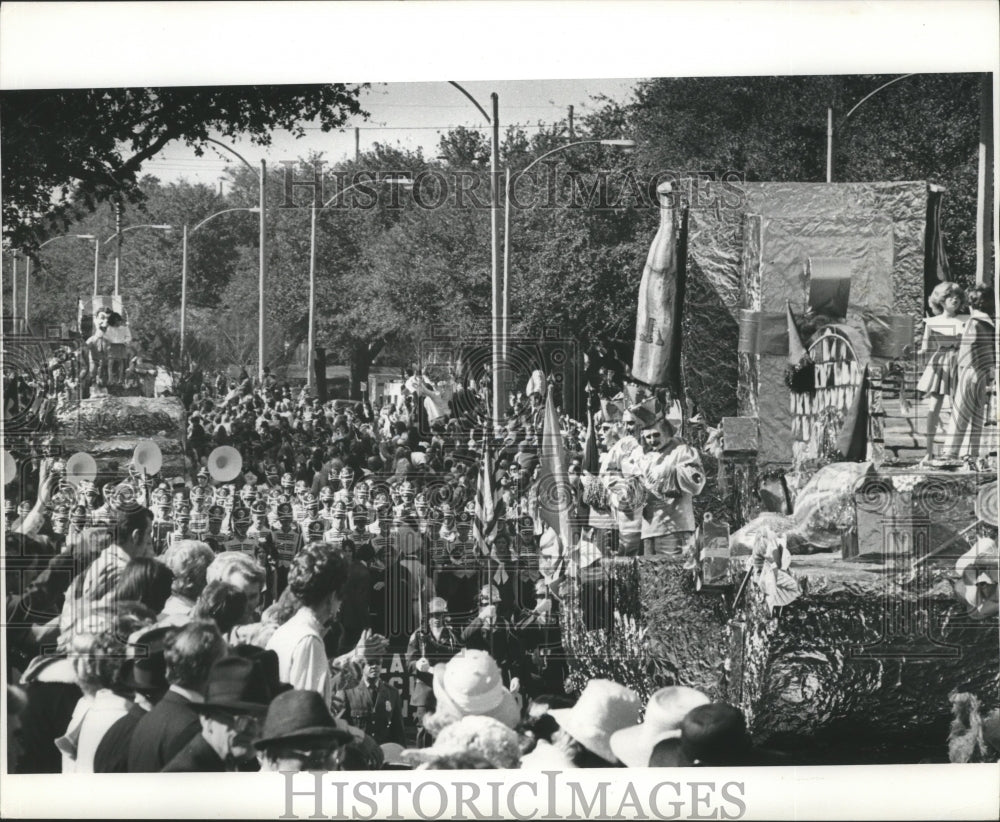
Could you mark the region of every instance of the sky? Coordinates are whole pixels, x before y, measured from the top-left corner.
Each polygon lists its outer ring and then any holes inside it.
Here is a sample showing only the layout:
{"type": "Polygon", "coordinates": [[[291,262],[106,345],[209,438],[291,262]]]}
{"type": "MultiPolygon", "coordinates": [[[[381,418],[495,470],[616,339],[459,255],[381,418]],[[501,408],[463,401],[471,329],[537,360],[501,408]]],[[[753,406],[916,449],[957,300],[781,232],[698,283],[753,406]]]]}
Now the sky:
{"type": "MultiPolygon", "coordinates": [[[[262,159],[275,166],[283,160],[296,160],[312,151],[321,151],[330,163],[354,156],[355,146],[354,126],[360,127],[360,147],[363,152],[375,142],[397,144],[409,149],[423,148],[426,156],[435,157],[440,136],[451,128],[461,126],[489,131],[489,127],[482,115],[464,95],[446,81],[404,83],[374,83],[362,94],[361,105],[371,115],[369,119],[353,118],[343,132],[322,132],[318,126],[308,126],[306,136],[298,139],[286,132],[275,132],[272,146],[265,150],[246,141],[232,141],[233,147],[254,165],[262,159]]],[[[592,98],[601,94],[619,102],[628,101],[637,79],[591,79],[587,80],[458,81],[489,113],[491,93],[497,92],[502,135],[507,126],[517,124],[531,134],[540,123],[547,124],[566,118],[569,104],[574,106],[574,118],[578,121],[598,107],[592,98]]],[[[158,155],[145,164],[143,172],[156,175],[162,182],[188,181],[215,186],[231,162],[239,163],[223,150],[210,147],[201,159],[181,143],[169,145],[158,155]]]]}

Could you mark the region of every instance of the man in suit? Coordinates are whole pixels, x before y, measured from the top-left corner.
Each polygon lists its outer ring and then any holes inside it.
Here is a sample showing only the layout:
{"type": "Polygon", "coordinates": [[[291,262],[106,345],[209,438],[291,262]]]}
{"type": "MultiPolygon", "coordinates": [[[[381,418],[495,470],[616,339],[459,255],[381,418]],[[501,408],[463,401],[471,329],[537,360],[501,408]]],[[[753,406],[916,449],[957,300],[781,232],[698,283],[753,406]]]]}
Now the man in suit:
{"type": "MultiPolygon", "coordinates": [[[[252,743],[259,735],[262,721],[273,694],[262,667],[254,660],[234,655],[221,658],[213,665],[208,677],[205,702],[191,705],[200,717],[201,732],[192,737],[164,767],[162,772],[235,772],[256,764],[256,753],[252,743]]],[[[272,668],[277,669],[276,656],[272,668]]]]}
{"type": "Polygon", "coordinates": [[[167,640],[165,649],[166,675],[169,686],[166,694],[137,724],[130,740],[128,754],[128,771],[132,773],[151,773],[161,771],[173,758],[201,729],[201,721],[192,704],[204,702],[204,691],[212,665],[225,654],[226,646],[214,622],[196,621],[187,624],[167,640]]]}

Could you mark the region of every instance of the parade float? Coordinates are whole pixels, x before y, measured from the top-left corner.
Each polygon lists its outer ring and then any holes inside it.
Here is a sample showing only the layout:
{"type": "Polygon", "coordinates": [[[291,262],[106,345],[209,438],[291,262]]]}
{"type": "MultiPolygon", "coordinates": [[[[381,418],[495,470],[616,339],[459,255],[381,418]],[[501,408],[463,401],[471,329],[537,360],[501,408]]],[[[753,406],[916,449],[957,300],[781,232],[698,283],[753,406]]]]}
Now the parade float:
{"type": "MultiPolygon", "coordinates": [[[[683,437],[700,448],[709,483],[694,502],[701,523],[693,551],[681,558],[604,559],[598,566],[614,612],[607,628],[596,632],[572,617],[565,632],[574,678],[582,681],[609,668],[645,693],[672,682],[692,686],[743,708],[756,739],[795,751],[801,762],[904,762],[941,759],[956,693],[973,694],[986,712],[1000,705],[1000,632],[997,619],[996,426],[987,426],[979,452],[963,462],[924,461],[915,373],[918,326],[930,290],[947,276],[938,227],[943,192],[927,183],[746,183],[737,198],[725,199],[703,182],[700,192],[661,184],[661,220],[641,286],[633,378],[682,396],[687,411],[683,437]]],[[[996,421],[995,402],[985,419],[996,421]]]]}
{"type": "Polygon", "coordinates": [[[61,404],[56,416],[55,432],[63,454],[85,453],[93,457],[99,474],[119,474],[130,464],[139,443],[155,443],[163,460],[157,470],[165,475],[185,475],[187,471],[185,451],[186,433],[185,412],[180,399],[172,396],[155,396],[151,384],[156,369],[135,356],[127,314],[120,296],[95,296],[80,303],[79,322],[81,345],[79,356],[85,371],[76,394],[61,404]]]}

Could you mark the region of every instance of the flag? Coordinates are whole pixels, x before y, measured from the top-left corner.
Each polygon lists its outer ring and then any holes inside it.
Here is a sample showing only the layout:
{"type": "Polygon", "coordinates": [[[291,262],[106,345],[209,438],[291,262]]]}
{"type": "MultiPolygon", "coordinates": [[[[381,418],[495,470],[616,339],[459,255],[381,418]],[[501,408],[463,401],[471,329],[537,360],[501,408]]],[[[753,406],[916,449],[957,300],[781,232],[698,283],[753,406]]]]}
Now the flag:
{"type": "Polygon", "coordinates": [[[572,546],[571,510],[572,504],[572,492],[568,477],[567,461],[556,411],[552,385],[548,390],[544,416],[540,453],[540,471],[538,483],[539,515],[556,533],[560,539],[561,560],[572,546]]]}
{"type": "Polygon", "coordinates": [[[590,474],[597,475],[600,470],[598,451],[594,421],[594,414],[588,413],[588,427],[585,442],[582,469],[590,474]]]}
{"type": "Polygon", "coordinates": [[[496,532],[496,511],[494,505],[494,472],[492,452],[488,438],[484,437],[484,447],[479,479],[477,486],[474,525],[474,535],[475,543],[482,556],[489,556],[490,548],[496,532]]]}
{"type": "Polygon", "coordinates": [[[868,395],[869,389],[869,379],[868,368],[866,364],[859,387],[845,419],[844,424],[837,440],[836,447],[844,461],[862,462],[867,460],[869,415],[868,395]]]}

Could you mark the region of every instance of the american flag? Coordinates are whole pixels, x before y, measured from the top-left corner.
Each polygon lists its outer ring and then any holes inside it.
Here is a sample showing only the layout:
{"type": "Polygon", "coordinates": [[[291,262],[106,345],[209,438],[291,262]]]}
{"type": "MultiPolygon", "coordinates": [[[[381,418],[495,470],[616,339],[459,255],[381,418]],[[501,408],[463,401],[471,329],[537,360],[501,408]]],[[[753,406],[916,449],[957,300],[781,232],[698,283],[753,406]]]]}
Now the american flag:
{"type": "Polygon", "coordinates": [[[486,556],[490,555],[490,548],[496,532],[496,512],[494,504],[494,471],[492,450],[488,438],[484,436],[484,448],[476,494],[474,528],[474,537],[476,546],[481,555],[486,556]]]}

